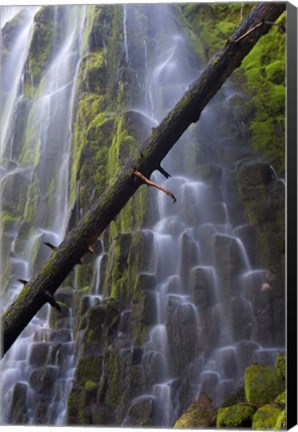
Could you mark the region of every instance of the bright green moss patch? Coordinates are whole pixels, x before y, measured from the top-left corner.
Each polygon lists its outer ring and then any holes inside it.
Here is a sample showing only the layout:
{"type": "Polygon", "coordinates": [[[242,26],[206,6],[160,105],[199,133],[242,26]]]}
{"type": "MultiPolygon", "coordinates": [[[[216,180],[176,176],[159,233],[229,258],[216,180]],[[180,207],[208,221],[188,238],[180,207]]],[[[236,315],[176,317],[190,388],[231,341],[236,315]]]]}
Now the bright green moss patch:
{"type": "Polygon", "coordinates": [[[286,409],[285,409],[281,411],[277,418],[274,428],[276,430],[285,430],[287,427],[287,413],[286,409]]]}
{"type": "Polygon", "coordinates": [[[90,380],[86,381],[84,386],[86,390],[92,390],[96,388],[97,388],[97,383],[94,382],[90,380]]]}
{"type": "Polygon", "coordinates": [[[43,6],[34,18],[35,24],[29,52],[29,70],[31,81],[35,85],[39,84],[44,69],[48,66],[54,46],[54,21],[55,8],[48,6],[43,6]]]}
{"type": "Polygon", "coordinates": [[[76,379],[79,384],[84,384],[84,386],[86,382],[98,382],[101,376],[102,366],[102,357],[94,355],[87,355],[80,358],[77,366],[76,373],[76,379]]]}
{"type": "Polygon", "coordinates": [[[281,85],[285,86],[285,66],[284,61],[280,60],[276,60],[266,66],[266,75],[269,81],[270,81],[275,84],[281,85]]]}
{"type": "Polygon", "coordinates": [[[212,405],[209,396],[205,393],[201,393],[197,401],[191,404],[186,413],[182,414],[178,419],[174,425],[174,429],[183,429],[185,428],[190,429],[194,428],[199,429],[203,429],[208,428],[214,424],[215,410],[212,405]]]}
{"type": "Polygon", "coordinates": [[[229,428],[250,427],[252,422],[252,418],[256,409],[250,405],[240,404],[224,408],[219,408],[217,416],[216,425],[217,428],[221,428],[225,427],[229,428]]]}
{"type": "Polygon", "coordinates": [[[284,392],[278,395],[274,400],[275,403],[281,406],[285,406],[286,402],[287,393],[285,390],[284,392]]]}
{"type": "Polygon", "coordinates": [[[285,386],[284,380],[280,379],[278,376],[276,368],[268,366],[263,367],[258,365],[253,365],[248,367],[245,371],[245,390],[246,400],[250,403],[259,406],[263,405],[272,401],[277,395],[281,393],[285,386]]]}
{"type": "MultiPolygon", "coordinates": [[[[265,35],[260,40],[242,62],[242,67],[248,87],[247,91],[251,94],[255,107],[254,114],[250,124],[251,140],[253,148],[264,155],[275,167],[279,175],[283,176],[285,169],[285,77],[285,34],[281,34],[276,26],[272,26],[272,29],[265,35]]],[[[285,17],[284,13],[277,22],[281,22],[285,17]]]]}
{"type": "Polygon", "coordinates": [[[263,406],[257,410],[253,417],[252,428],[260,430],[278,430],[277,422],[279,426],[282,423],[280,418],[279,418],[283,411],[281,410],[273,404],[268,404],[263,406]]]}
{"type": "Polygon", "coordinates": [[[280,379],[284,379],[285,381],[286,375],[286,356],[281,354],[278,354],[276,361],[277,374],[280,379]]]}

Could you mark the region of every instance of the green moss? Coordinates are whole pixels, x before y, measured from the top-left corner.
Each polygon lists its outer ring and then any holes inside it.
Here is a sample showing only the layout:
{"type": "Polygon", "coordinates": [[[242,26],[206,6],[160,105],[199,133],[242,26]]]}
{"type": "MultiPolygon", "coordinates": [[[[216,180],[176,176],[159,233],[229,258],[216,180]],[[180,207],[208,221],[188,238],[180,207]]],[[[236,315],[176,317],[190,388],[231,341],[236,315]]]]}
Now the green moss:
{"type": "Polygon", "coordinates": [[[66,423],[72,425],[87,425],[91,424],[91,419],[90,404],[92,403],[92,399],[89,394],[89,393],[94,391],[94,389],[83,389],[74,387],[71,391],[67,403],[67,419],[66,423]]]}
{"type": "Polygon", "coordinates": [[[200,429],[204,429],[208,428],[214,424],[215,410],[211,404],[211,400],[206,393],[201,393],[197,401],[191,404],[186,413],[182,414],[178,419],[174,425],[174,429],[182,429],[186,428],[189,429],[193,428],[200,429]]]}
{"type": "Polygon", "coordinates": [[[245,390],[246,400],[250,403],[260,406],[270,402],[279,394],[281,393],[285,386],[284,380],[280,379],[278,376],[276,368],[268,366],[262,367],[258,365],[253,365],[246,368],[245,373],[245,390]]]}
{"type": "Polygon", "coordinates": [[[97,383],[101,377],[102,367],[102,357],[97,355],[87,355],[80,358],[77,366],[76,373],[76,379],[77,383],[81,384],[85,384],[85,382],[91,381],[97,383]]]}
{"type": "Polygon", "coordinates": [[[89,380],[85,382],[84,386],[86,390],[92,390],[96,388],[97,388],[97,383],[94,382],[90,380],[89,380]]]}
{"type": "Polygon", "coordinates": [[[48,6],[43,6],[37,14],[34,19],[35,24],[32,37],[28,56],[29,60],[28,65],[31,82],[35,85],[39,84],[44,69],[48,66],[54,47],[54,20],[55,8],[48,6]]]}
{"type": "MultiPolygon", "coordinates": [[[[250,103],[254,103],[256,108],[252,119],[250,128],[251,134],[251,141],[254,149],[266,156],[275,166],[282,177],[285,171],[285,163],[284,159],[285,149],[285,127],[284,123],[285,115],[285,34],[280,34],[277,27],[273,26],[271,30],[265,35],[260,40],[242,62],[242,67],[248,87],[248,91],[252,97],[250,103]]],[[[284,13],[277,22],[281,22],[285,17],[284,13]]]]}
{"type": "Polygon", "coordinates": [[[276,425],[279,420],[280,423],[280,416],[282,412],[280,409],[273,404],[268,404],[259,408],[255,413],[253,417],[252,427],[253,429],[262,430],[266,430],[270,429],[273,430],[277,430],[276,425]]]}
{"type": "Polygon", "coordinates": [[[276,364],[277,374],[279,378],[285,380],[286,378],[286,356],[279,353],[276,360],[276,364]]]}
{"type": "Polygon", "coordinates": [[[281,411],[277,418],[274,428],[276,430],[286,430],[287,428],[287,413],[286,409],[285,409],[281,411]]]}
{"type": "Polygon", "coordinates": [[[222,405],[222,408],[229,407],[235,405],[237,405],[242,404],[246,402],[245,395],[245,391],[244,386],[240,386],[228,399],[226,399],[222,405]]]}
{"type": "Polygon", "coordinates": [[[223,408],[219,408],[217,416],[216,425],[217,428],[224,428],[222,427],[232,428],[247,427],[251,426],[252,422],[253,415],[256,409],[250,405],[241,404],[223,408]]]}
{"type": "Polygon", "coordinates": [[[131,396],[131,384],[132,362],[132,352],[127,350],[119,351],[110,350],[106,352],[104,363],[104,368],[107,378],[108,385],[105,396],[105,402],[115,408],[119,411],[124,407],[131,396]]]}
{"type": "Polygon", "coordinates": [[[274,84],[281,85],[284,87],[285,83],[285,66],[284,61],[280,60],[275,60],[275,61],[271,63],[266,66],[266,75],[269,81],[270,81],[274,84]]]}
{"type": "Polygon", "coordinates": [[[6,232],[4,231],[9,231],[12,229],[14,229],[16,225],[20,222],[20,217],[17,216],[5,211],[1,211],[1,233],[6,232]]]}
{"type": "Polygon", "coordinates": [[[24,220],[29,223],[33,224],[35,215],[36,208],[37,208],[40,197],[40,195],[37,180],[33,179],[30,184],[29,187],[27,196],[27,200],[24,212],[24,220]]]}
{"type": "Polygon", "coordinates": [[[284,408],[286,404],[287,393],[288,392],[284,391],[275,398],[274,401],[277,405],[282,406],[284,408]]]}

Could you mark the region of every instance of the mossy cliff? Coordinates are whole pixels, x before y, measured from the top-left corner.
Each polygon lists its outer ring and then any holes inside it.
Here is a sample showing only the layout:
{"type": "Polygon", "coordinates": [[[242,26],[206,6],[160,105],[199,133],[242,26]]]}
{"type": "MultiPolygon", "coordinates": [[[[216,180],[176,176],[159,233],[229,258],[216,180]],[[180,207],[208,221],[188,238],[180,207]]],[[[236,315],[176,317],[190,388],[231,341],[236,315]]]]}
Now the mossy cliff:
{"type": "MultiPolygon", "coordinates": [[[[105,253],[103,258],[100,289],[107,299],[104,304],[91,307],[78,322],[78,330],[85,333],[84,342],[78,354],[78,365],[74,386],[68,401],[67,424],[120,424],[124,422],[131,400],[141,393],[141,377],[140,373],[141,349],[151,321],[144,318],[149,314],[144,287],[140,285],[141,273],[150,270],[148,263],[152,241],[139,228],[145,225],[150,211],[146,210],[149,191],[141,188],[105,233],[103,238],[105,253]],[[82,370],[93,370],[96,376],[90,376],[82,370]],[[119,330],[123,336],[123,342],[119,336],[119,330]],[[131,307],[135,318],[131,318],[131,307]]],[[[108,183],[131,158],[150,131],[151,123],[142,113],[131,110],[142,95],[143,83],[133,85],[137,77],[144,77],[144,63],[135,61],[138,57],[132,53],[143,52],[143,42],[146,20],[142,13],[143,8],[132,8],[128,18],[136,24],[136,32],[130,45],[131,59],[128,64],[124,48],[123,7],[103,6],[88,7],[83,58],[80,66],[74,127],[71,180],[71,202],[74,209],[70,221],[70,228],[89,207],[90,201],[104,190],[108,183]]],[[[77,310],[82,311],[85,296],[84,291],[91,283],[90,275],[95,266],[92,258],[76,271],[76,285],[82,291],[77,310]]],[[[129,416],[138,424],[152,424],[152,407],[149,401],[144,401],[148,411],[147,420],[138,414],[138,407],[131,407],[129,416]]]]}
{"type": "MultiPolygon", "coordinates": [[[[50,164],[43,160],[42,143],[44,136],[39,133],[39,114],[44,108],[41,96],[68,18],[66,7],[41,7],[35,16],[24,76],[24,91],[16,118],[13,151],[14,162],[5,160],[4,170],[11,170],[2,186],[3,248],[23,256],[33,226],[50,226],[54,215],[50,210],[58,184],[54,179],[57,169],[55,158],[57,149],[71,132],[68,191],[70,214],[67,230],[72,229],[110,182],[136,153],[140,145],[149,134],[154,132],[154,122],[138,109],[145,98],[146,74],[151,54],[165,43],[161,34],[157,33],[149,5],[126,5],[125,14],[123,5],[91,5],[84,9],[78,70],[72,64],[71,73],[77,78],[75,90],[66,97],[74,102],[68,124],[51,131],[47,142],[51,143],[50,164]]],[[[235,234],[242,240],[254,268],[266,268],[266,284],[243,288],[243,297],[250,302],[255,319],[253,326],[235,326],[234,340],[251,339],[266,347],[283,346],[284,339],[284,182],[276,177],[284,174],[284,34],[275,26],[255,47],[219,94],[210,103],[213,117],[209,120],[205,110],[199,123],[190,127],[185,140],[174,148],[171,171],[204,181],[215,198],[216,214],[212,223],[222,225],[226,216],[221,201],[226,201],[231,225],[238,227],[235,234]]],[[[160,191],[142,186],[94,245],[94,255],[88,254],[67,278],[68,288],[58,288],[57,297],[62,313],[52,310],[50,322],[54,336],[61,333],[69,343],[71,316],[74,322],[76,371],[67,403],[66,424],[85,425],[155,426],[159,408],[150,392],[162,374],[158,361],[146,364],[143,353],[150,329],[157,321],[155,286],[157,265],[152,227],[157,217],[155,197],[160,191]],[[95,284],[99,273],[100,258],[100,286],[95,284]]],[[[280,355],[276,367],[253,365],[245,370],[245,386],[219,409],[215,408],[208,392],[202,392],[175,424],[175,428],[240,427],[270,428],[285,427],[285,375],[281,366],[285,361],[280,355]]],[[[184,269],[181,273],[185,283],[194,294],[195,304],[200,313],[200,346],[193,342],[197,322],[189,308],[175,316],[175,298],[168,308],[167,329],[174,373],[181,373],[172,385],[178,415],[191,403],[193,395],[189,364],[202,352],[207,357],[217,342],[217,323],[211,323],[215,296],[206,272],[196,265],[196,250],[189,236],[181,238],[184,269]],[[182,327],[177,331],[177,315],[182,327]]],[[[254,5],[238,3],[222,4],[194,4],[173,5],[175,26],[191,39],[192,51],[187,56],[188,62],[204,67],[254,5]]],[[[214,260],[224,292],[231,298],[231,318],[235,324],[242,312],[232,297],[239,288],[235,268],[243,270],[235,239],[215,236],[210,223],[205,233],[204,254],[214,260]]],[[[43,233],[36,242],[32,252],[35,273],[51,253],[42,245],[45,240],[55,244],[55,236],[43,233]]],[[[172,106],[171,91],[180,80],[176,82],[163,82],[158,95],[162,112],[172,106]]],[[[47,370],[34,372],[31,385],[38,392],[42,383],[53,385],[55,377],[47,370]]],[[[13,29],[22,24],[25,16],[21,15],[4,32],[5,57],[9,55],[13,29]]],[[[23,385],[16,389],[16,408],[12,416],[19,421],[27,421],[19,408],[25,399],[23,385]]],[[[3,259],[5,286],[10,282],[11,262],[5,254],[3,259]]],[[[60,340],[53,349],[62,365],[66,349],[60,340]]],[[[50,119],[58,118],[62,108],[58,105],[51,112],[50,119]]],[[[200,365],[191,364],[194,376],[199,376],[200,365]]],[[[41,409],[44,413],[48,399],[43,399],[41,409]]]]}
{"type": "MultiPolygon", "coordinates": [[[[252,149],[267,159],[268,163],[273,163],[279,176],[284,177],[285,173],[285,161],[284,157],[285,139],[285,66],[284,62],[286,42],[286,12],[278,20],[277,25],[273,25],[271,31],[260,40],[243,61],[239,69],[234,72],[230,82],[243,90],[233,97],[233,108],[228,121],[232,130],[237,133],[238,145],[243,141],[249,141],[252,149]]],[[[204,65],[216,52],[227,40],[240,22],[255,6],[251,3],[229,3],[223,4],[219,3],[205,4],[188,4],[180,6],[189,25],[189,34],[194,43],[194,47],[204,65]]]]}

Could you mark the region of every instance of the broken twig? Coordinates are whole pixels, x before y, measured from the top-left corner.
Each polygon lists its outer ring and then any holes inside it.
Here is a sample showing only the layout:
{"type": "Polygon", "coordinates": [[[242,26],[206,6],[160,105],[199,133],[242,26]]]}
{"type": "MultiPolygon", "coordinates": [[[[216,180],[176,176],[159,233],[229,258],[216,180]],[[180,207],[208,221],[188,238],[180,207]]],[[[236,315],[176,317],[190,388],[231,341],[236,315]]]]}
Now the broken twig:
{"type": "Polygon", "coordinates": [[[159,165],[158,170],[164,177],[168,179],[170,177],[172,176],[162,167],[160,166],[162,165],[159,165]]]}
{"type": "Polygon", "coordinates": [[[237,43],[246,37],[258,28],[262,26],[264,23],[265,22],[261,21],[253,27],[251,28],[245,33],[238,38],[234,40],[232,39],[230,39],[231,42],[236,43],[237,43]]]}
{"type": "Polygon", "coordinates": [[[28,280],[20,279],[18,279],[16,280],[24,285],[26,285],[28,282],[28,280]]]}
{"type": "Polygon", "coordinates": [[[55,296],[48,291],[46,291],[45,294],[46,299],[49,304],[59,312],[61,312],[61,308],[60,306],[54,297],[55,296]]]}
{"type": "Polygon", "coordinates": [[[160,185],[150,180],[143,175],[143,174],[136,170],[134,170],[133,174],[137,177],[141,179],[142,181],[150,186],[152,186],[162,191],[166,194],[170,196],[173,200],[174,204],[177,201],[175,197],[171,192],[160,185]]]}

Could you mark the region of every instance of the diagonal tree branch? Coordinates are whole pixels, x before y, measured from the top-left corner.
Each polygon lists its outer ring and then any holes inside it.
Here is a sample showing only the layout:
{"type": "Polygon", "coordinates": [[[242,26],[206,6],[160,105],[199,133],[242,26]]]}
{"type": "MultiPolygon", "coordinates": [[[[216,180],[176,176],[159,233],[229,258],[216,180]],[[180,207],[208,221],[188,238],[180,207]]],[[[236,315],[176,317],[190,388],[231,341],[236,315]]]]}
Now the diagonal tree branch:
{"type": "Polygon", "coordinates": [[[272,26],[265,21],[274,22],[285,9],[286,3],[258,3],[255,8],[241,24],[224,46],[209,63],[205,70],[189,89],[182,98],[168,114],[157,128],[153,129],[150,135],[140,148],[139,154],[124,168],[122,172],[103,193],[76,227],[67,235],[62,243],[53,251],[51,256],[40,272],[31,279],[24,287],[13,303],[9,306],[2,317],[3,347],[2,356],[9,349],[21,332],[44,304],[49,302],[55,305],[53,298],[54,294],[73,267],[78,263],[96,239],[116,216],[142,183],[135,181],[134,170],[140,171],[147,179],[155,169],[159,169],[162,160],[191,123],[197,122],[202,111],[209,101],[257,42],[272,26]]]}

